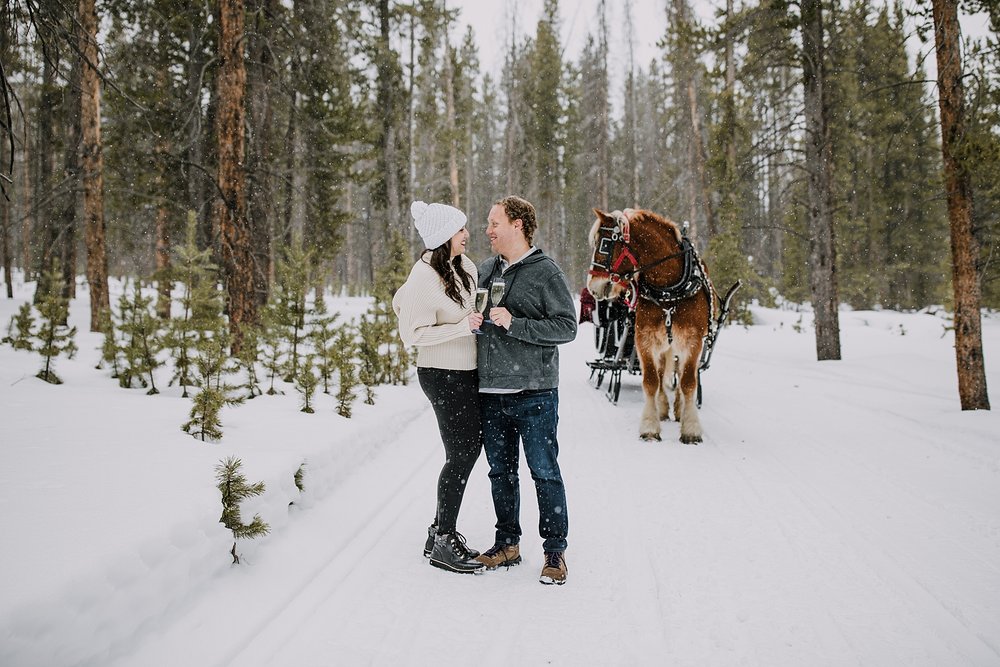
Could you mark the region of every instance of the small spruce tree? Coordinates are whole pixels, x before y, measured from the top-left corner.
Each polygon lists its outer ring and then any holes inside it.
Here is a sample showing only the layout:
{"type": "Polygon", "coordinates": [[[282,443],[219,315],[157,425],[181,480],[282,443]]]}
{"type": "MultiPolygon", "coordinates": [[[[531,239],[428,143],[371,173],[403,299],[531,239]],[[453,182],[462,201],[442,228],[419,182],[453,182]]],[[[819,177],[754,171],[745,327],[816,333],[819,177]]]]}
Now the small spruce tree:
{"type": "Polygon", "coordinates": [[[409,247],[402,235],[395,231],[390,241],[390,250],[387,260],[376,273],[373,294],[373,302],[366,315],[370,318],[372,329],[370,336],[372,344],[378,352],[382,361],[377,372],[377,384],[406,384],[409,378],[411,361],[409,351],[401,342],[398,333],[397,320],[391,304],[394,294],[409,276],[409,247]]]}
{"type": "Polygon", "coordinates": [[[182,386],[182,397],[188,397],[188,387],[193,384],[195,347],[200,334],[224,328],[223,305],[217,282],[217,267],[211,262],[211,249],[199,250],[196,241],[196,219],[193,211],[189,212],[185,244],[174,249],[175,258],[172,267],[172,276],[183,284],[179,302],[181,307],[178,315],[170,320],[164,340],[164,346],[169,350],[173,363],[174,371],[168,386],[176,382],[182,386]]]}
{"type": "Polygon", "coordinates": [[[100,313],[98,321],[98,328],[102,336],[101,357],[96,367],[98,370],[106,365],[111,368],[112,372],[111,378],[119,378],[120,372],[120,347],[117,340],[115,330],[110,311],[106,309],[100,313]]]}
{"type": "Polygon", "coordinates": [[[337,360],[339,353],[335,344],[337,331],[334,325],[339,317],[339,313],[328,314],[323,300],[319,298],[309,324],[309,339],[313,348],[315,360],[315,366],[323,385],[323,392],[330,394],[330,382],[337,368],[337,360]]]}
{"type": "Polygon", "coordinates": [[[355,365],[356,345],[351,327],[344,326],[339,329],[337,340],[337,345],[341,353],[338,366],[339,382],[339,389],[337,395],[337,413],[346,418],[350,418],[352,414],[352,405],[356,397],[355,391],[358,381],[356,375],[355,365]]]}
{"type": "Polygon", "coordinates": [[[244,382],[241,386],[248,394],[244,397],[249,400],[263,393],[260,388],[256,368],[260,345],[260,326],[250,326],[244,328],[244,337],[240,352],[236,355],[237,367],[240,372],[244,382]]]}
{"type": "Polygon", "coordinates": [[[265,392],[269,395],[274,395],[280,393],[274,386],[275,379],[281,372],[285,364],[285,355],[283,347],[284,336],[281,325],[277,318],[273,303],[264,310],[262,317],[262,326],[260,334],[260,361],[267,374],[269,385],[269,389],[265,392]]]}
{"type": "Polygon", "coordinates": [[[379,353],[380,337],[377,326],[369,319],[367,315],[363,315],[360,319],[358,330],[359,334],[358,344],[359,362],[359,381],[365,388],[365,404],[374,405],[375,401],[374,385],[378,384],[379,370],[384,358],[379,353]]]}
{"type": "Polygon", "coordinates": [[[8,343],[15,349],[20,350],[33,351],[33,345],[32,340],[35,334],[34,329],[35,322],[31,303],[25,302],[20,307],[17,312],[11,319],[8,326],[8,334],[3,340],[4,343],[8,343]]]}
{"type": "Polygon", "coordinates": [[[182,430],[203,441],[209,440],[218,441],[223,437],[220,414],[223,407],[239,405],[245,401],[244,397],[231,395],[238,388],[225,381],[225,376],[230,367],[227,363],[228,358],[229,336],[222,331],[213,336],[205,335],[199,339],[196,363],[200,389],[194,396],[188,422],[182,425],[182,430]]]}
{"type": "Polygon", "coordinates": [[[140,283],[136,282],[133,286],[133,294],[128,310],[129,318],[122,323],[122,329],[126,342],[124,348],[125,362],[129,369],[129,376],[139,378],[143,387],[149,386],[148,395],[158,394],[153,371],[164,364],[156,357],[162,348],[161,337],[158,330],[158,319],[150,309],[153,303],[153,298],[142,294],[140,283]]]}
{"type": "Polygon", "coordinates": [[[302,249],[300,242],[288,248],[283,259],[278,263],[276,286],[273,299],[273,318],[285,334],[288,348],[284,378],[285,382],[293,382],[297,374],[302,344],[306,335],[307,296],[311,279],[311,253],[302,249]]]}
{"type": "Polygon", "coordinates": [[[36,377],[52,384],[62,384],[62,380],[55,374],[53,364],[55,358],[63,354],[72,358],[77,350],[74,340],[77,328],[67,326],[68,312],[68,300],[63,295],[63,276],[57,264],[47,275],[46,281],[50,288],[40,299],[37,307],[40,315],[40,326],[35,335],[37,342],[36,349],[42,356],[44,361],[43,366],[36,377]]]}
{"type": "Polygon", "coordinates": [[[314,367],[312,354],[304,357],[300,365],[295,384],[297,389],[303,397],[303,403],[301,411],[308,414],[312,414],[316,411],[312,406],[312,401],[316,388],[318,384],[318,380],[314,372],[314,367]]]}
{"type": "Polygon", "coordinates": [[[249,524],[244,524],[241,515],[240,503],[246,499],[258,496],[264,493],[266,487],[262,481],[251,485],[241,471],[242,461],[235,457],[228,457],[216,466],[217,487],[221,493],[223,510],[220,520],[233,533],[234,543],[231,552],[234,564],[239,564],[240,560],[237,551],[237,541],[241,539],[252,539],[269,533],[269,525],[256,514],[249,524]]]}

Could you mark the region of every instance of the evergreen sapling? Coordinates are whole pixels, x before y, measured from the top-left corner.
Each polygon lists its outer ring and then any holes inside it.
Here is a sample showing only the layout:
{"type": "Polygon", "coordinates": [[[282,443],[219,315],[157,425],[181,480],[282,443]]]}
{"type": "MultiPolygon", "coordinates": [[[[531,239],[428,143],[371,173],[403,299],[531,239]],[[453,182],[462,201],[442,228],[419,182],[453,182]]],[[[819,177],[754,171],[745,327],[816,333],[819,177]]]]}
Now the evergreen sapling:
{"type": "Polygon", "coordinates": [[[313,414],[315,411],[312,405],[312,399],[318,384],[318,380],[314,372],[313,358],[312,355],[304,356],[297,375],[295,384],[297,389],[303,397],[303,403],[301,411],[308,414],[313,414]]]}
{"type": "Polygon", "coordinates": [[[242,523],[240,504],[243,500],[261,495],[266,490],[263,482],[250,484],[240,470],[243,462],[237,457],[228,457],[216,466],[217,487],[221,493],[223,510],[220,520],[233,533],[234,543],[231,552],[234,564],[240,564],[240,559],[237,550],[237,541],[241,539],[252,539],[269,533],[269,525],[263,521],[256,513],[249,524],[242,523]]]}
{"type": "Polygon", "coordinates": [[[334,325],[340,314],[327,315],[325,303],[320,297],[316,302],[316,308],[309,324],[309,338],[315,354],[315,366],[323,385],[323,392],[330,394],[330,382],[337,368],[337,361],[339,353],[335,345],[337,331],[334,325]]]}
{"type": "Polygon", "coordinates": [[[269,389],[265,392],[269,395],[274,395],[280,393],[274,386],[275,379],[284,367],[283,335],[282,326],[278,321],[273,304],[264,310],[262,318],[262,327],[260,337],[260,361],[268,377],[269,389]]]}
{"type": "Polygon", "coordinates": [[[52,384],[63,384],[54,371],[54,359],[62,354],[72,358],[77,350],[74,340],[77,328],[67,326],[68,312],[68,300],[63,295],[63,281],[61,272],[56,265],[49,273],[46,281],[49,286],[49,291],[41,297],[37,306],[40,317],[40,326],[35,335],[37,342],[36,350],[42,355],[44,361],[43,366],[36,377],[52,384]]]}
{"type": "Polygon", "coordinates": [[[352,405],[356,397],[355,390],[357,386],[357,381],[354,358],[356,350],[356,345],[351,327],[343,326],[338,330],[337,346],[341,353],[338,366],[339,382],[339,388],[337,396],[337,413],[346,418],[350,418],[352,414],[352,405]]]}
{"type": "Polygon", "coordinates": [[[15,315],[11,319],[8,326],[8,335],[2,340],[17,350],[33,351],[33,347],[32,340],[34,336],[34,326],[35,322],[32,307],[29,302],[23,302],[15,315]]]}
{"type": "Polygon", "coordinates": [[[203,441],[219,441],[222,437],[222,424],[220,416],[222,407],[240,405],[245,399],[241,396],[232,396],[232,392],[238,388],[224,381],[224,376],[227,371],[229,336],[222,332],[218,332],[215,336],[204,335],[199,339],[196,366],[199,378],[200,389],[194,396],[188,422],[182,425],[182,430],[203,441]]]}

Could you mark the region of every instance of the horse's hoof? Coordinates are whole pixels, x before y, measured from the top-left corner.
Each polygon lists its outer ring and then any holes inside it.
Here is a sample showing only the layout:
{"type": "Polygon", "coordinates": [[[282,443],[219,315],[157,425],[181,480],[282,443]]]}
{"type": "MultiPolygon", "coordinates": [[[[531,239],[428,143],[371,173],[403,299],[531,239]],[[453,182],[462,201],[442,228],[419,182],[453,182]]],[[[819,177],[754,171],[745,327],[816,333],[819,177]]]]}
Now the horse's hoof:
{"type": "Polygon", "coordinates": [[[661,437],[659,433],[644,433],[640,436],[643,441],[661,441],[661,437]]]}
{"type": "Polygon", "coordinates": [[[691,444],[696,445],[702,442],[702,436],[698,435],[681,435],[680,440],[683,444],[691,444]]]}

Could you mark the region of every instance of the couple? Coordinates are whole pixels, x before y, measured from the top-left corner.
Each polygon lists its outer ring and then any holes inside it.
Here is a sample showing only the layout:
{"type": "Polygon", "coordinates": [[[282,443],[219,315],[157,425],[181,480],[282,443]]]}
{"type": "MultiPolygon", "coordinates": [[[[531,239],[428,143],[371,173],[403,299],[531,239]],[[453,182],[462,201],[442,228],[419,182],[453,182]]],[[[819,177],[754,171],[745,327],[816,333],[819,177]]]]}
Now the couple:
{"type": "Polygon", "coordinates": [[[414,222],[426,248],[392,301],[403,342],[417,347],[418,381],[435,412],[447,458],[438,479],[436,516],[423,551],[433,565],[456,573],[475,573],[520,563],[519,440],[535,484],[539,510],[539,529],[545,554],[540,580],[544,584],[564,584],[567,572],[565,557],[568,530],[565,491],[557,460],[558,382],[558,345],[574,340],[577,330],[575,306],[561,268],[531,242],[537,226],[534,207],[521,197],[509,196],[497,201],[489,212],[486,232],[495,255],[477,266],[464,254],[469,236],[465,214],[450,205],[415,202],[410,206],[414,222]],[[497,521],[495,544],[482,554],[468,548],[455,526],[467,482],[481,450],[485,447],[497,521]],[[504,295],[488,308],[489,321],[473,309],[477,288],[488,288],[499,279],[505,283],[504,295]]]}

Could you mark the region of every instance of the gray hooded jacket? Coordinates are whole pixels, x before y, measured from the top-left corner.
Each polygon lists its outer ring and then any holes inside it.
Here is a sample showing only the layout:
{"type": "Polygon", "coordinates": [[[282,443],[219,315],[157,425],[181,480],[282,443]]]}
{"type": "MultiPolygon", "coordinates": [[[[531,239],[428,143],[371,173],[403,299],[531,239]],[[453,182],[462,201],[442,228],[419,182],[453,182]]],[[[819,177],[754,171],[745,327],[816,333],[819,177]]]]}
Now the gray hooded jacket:
{"type": "MultiPolygon", "coordinates": [[[[563,272],[550,257],[537,249],[527,257],[511,266],[502,276],[506,284],[505,294],[499,304],[489,305],[506,307],[513,317],[510,329],[505,331],[502,327],[486,324],[482,327],[483,335],[477,336],[478,368],[481,389],[529,390],[554,388],[558,386],[559,366],[557,345],[573,341],[577,334],[576,308],[563,272]]],[[[501,273],[501,259],[497,255],[479,264],[479,286],[488,288],[501,273]]]]}

